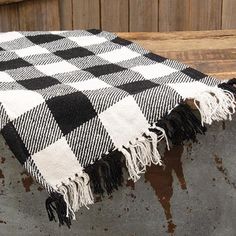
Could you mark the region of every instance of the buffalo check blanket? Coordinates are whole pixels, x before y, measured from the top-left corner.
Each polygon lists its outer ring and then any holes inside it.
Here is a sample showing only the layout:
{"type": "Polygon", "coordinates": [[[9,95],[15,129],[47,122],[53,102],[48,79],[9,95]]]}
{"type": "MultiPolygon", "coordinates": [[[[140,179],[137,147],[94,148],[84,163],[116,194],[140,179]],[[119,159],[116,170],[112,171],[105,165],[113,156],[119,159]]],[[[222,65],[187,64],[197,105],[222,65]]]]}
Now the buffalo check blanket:
{"type": "Polygon", "coordinates": [[[75,219],[75,212],[82,206],[87,206],[94,202],[93,194],[109,194],[122,183],[122,168],[126,166],[130,179],[137,181],[148,165],[155,164],[162,165],[161,156],[158,150],[158,143],[163,141],[169,149],[172,145],[181,144],[186,140],[195,140],[197,132],[202,134],[206,131],[205,124],[210,124],[214,121],[230,119],[235,110],[235,80],[221,82],[177,61],[171,60],[155,54],[134,43],[118,37],[112,33],[93,29],[87,30],[48,32],[9,32],[0,34],[0,129],[7,143],[19,161],[34,178],[46,189],[50,196],[46,201],[46,207],[50,220],[56,219],[55,212],[61,224],[71,225],[71,219],[75,219]],[[189,100],[193,103],[199,114],[194,113],[188,104],[189,100]]]}

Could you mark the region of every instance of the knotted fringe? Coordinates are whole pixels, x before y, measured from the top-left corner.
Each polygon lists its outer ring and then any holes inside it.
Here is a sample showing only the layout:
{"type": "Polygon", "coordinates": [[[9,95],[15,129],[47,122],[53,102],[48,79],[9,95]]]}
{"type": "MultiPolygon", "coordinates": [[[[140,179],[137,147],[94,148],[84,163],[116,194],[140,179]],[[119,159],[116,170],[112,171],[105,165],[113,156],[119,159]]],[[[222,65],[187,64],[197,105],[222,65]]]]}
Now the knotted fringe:
{"type": "MultiPolygon", "coordinates": [[[[201,122],[196,116],[193,112],[189,105],[182,103],[184,104],[180,104],[176,107],[168,114],[163,117],[163,119],[159,120],[155,125],[162,128],[173,145],[178,145],[183,144],[184,141],[186,141],[190,140],[194,142],[196,141],[196,138],[197,134],[205,134],[206,130],[206,126],[202,126],[201,122]]],[[[159,130],[155,128],[150,128],[149,130],[156,133],[160,131],[159,130]]]]}
{"type": "Polygon", "coordinates": [[[165,141],[169,150],[169,144],[168,139],[174,145],[182,144],[186,140],[196,141],[196,134],[205,134],[206,130],[205,124],[210,124],[214,121],[218,121],[222,120],[231,119],[236,107],[235,94],[236,96],[236,87],[235,89],[236,79],[221,84],[217,87],[211,87],[208,91],[204,91],[192,98],[196,107],[200,114],[196,114],[187,103],[187,100],[178,105],[162,118],[150,127],[149,130],[141,134],[141,136],[132,141],[127,145],[114,149],[97,160],[92,164],[86,167],[82,176],[76,176],[73,180],[69,179],[69,183],[63,184],[59,187],[56,193],[52,193],[46,202],[46,206],[48,214],[50,220],[55,220],[54,212],[57,213],[60,225],[66,224],[69,228],[71,224],[71,219],[75,219],[75,212],[82,206],[86,206],[93,203],[94,201],[90,187],[90,182],[94,193],[103,195],[105,191],[109,194],[115,189],[122,185],[123,179],[122,169],[124,161],[128,170],[129,176],[133,181],[137,181],[142,173],[146,172],[146,167],[151,165],[152,163],[162,165],[161,157],[157,147],[162,140],[165,141]]]}
{"type": "Polygon", "coordinates": [[[64,200],[63,195],[60,194],[56,192],[52,192],[50,197],[48,197],[45,204],[48,215],[50,221],[56,221],[56,218],[54,213],[56,212],[59,223],[59,226],[66,224],[70,229],[72,216],[67,216],[67,204],[64,200]]]}
{"type": "Polygon", "coordinates": [[[112,193],[114,189],[118,190],[118,186],[121,186],[123,181],[123,174],[122,170],[123,164],[123,157],[121,153],[117,150],[113,151],[110,151],[107,155],[103,154],[101,159],[97,160],[92,164],[86,167],[84,171],[90,176],[90,182],[91,182],[94,194],[99,194],[103,196],[105,189],[108,195],[112,193]]]}
{"type": "Polygon", "coordinates": [[[212,87],[207,91],[205,91],[200,93],[194,97],[194,103],[196,107],[199,111],[201,116],[201,122],[203,126],[204,122],[206,124],[212,124],[213,121],[230,120],[232,119],[232,114],[235,113],[236,103],[235,98],[233,93],[227,90],[220,89],[216,87],[212,87]]]}
{"type": "Polygon", "coordinates": [[[94,203],[94,198],[90,187],[89,180],[89,176],[83,172],[80,176],[76,175],[73,179],[69,179],[69,180],[65,185],[64,183],[57,189],[56,193],[53,192],[50,197],[46,201],[46,207],[50,221],[55,219],[54,211],[56,212],[59,220],[59,224],[62,225],[65,223],[70,228],[71,219],[75,220],[75,212],[79,210],[80,207],[84,206],[88,208],[88,205],[94,203]]]}
{"type": "Polygon", "coordinates": [[[162,128],[158,127],[155,128],[159,130],[159,133],[157,134],[148,131],[144,133],[143,134],[143,135],[132,142],[130,140],[129,145],[128,145],[118,149],[124,156],[125,157],[126,165],[127,168],[129,173],[129,178],[133,180],[134,182],[138,180],[140,178],[140,174],[145,173],[146,169],[146,167],[151,165],[152,163],[156,165],[158,164],[162,166],[161,157],[157,148],[157,144],[162,140],[165,139],[165,140],[168,146],[168,141],[165,132],[162,128]]]}

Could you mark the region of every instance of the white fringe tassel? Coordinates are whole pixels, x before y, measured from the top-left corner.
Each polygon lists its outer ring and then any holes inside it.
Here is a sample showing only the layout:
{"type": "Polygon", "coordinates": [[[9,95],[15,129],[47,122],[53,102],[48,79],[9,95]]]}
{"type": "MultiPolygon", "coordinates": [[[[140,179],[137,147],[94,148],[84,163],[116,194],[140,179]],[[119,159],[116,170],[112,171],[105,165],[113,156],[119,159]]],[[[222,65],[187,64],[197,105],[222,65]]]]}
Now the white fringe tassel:
{"type": "Polygon", "coordinates": [[[236,103],[234,95],[230,92],[216,87],[212,87],[210,90],[199,93],[198,95],[194,97],[194,103],[196,107],[199,111],[200,112],[202,125],[205,123],[208,124],[212,124],[213,121],[230,120],[232,119],[232,114],[235,113],[236,105],[236,103]]]}
{"type": "Polygon", "coordinates": [[[129,145],[125,147],[119,148],[119,151],[121,151],[125,157],[126,161],[126,165],[128,169],[130,179],[131,179],[135,182],[140,178],[140,174],[144,174],[146,170],[146,166],[150,166],[153,162],[153,164],[158,165],[156,164],[162,165],[161,157],[159,152],[157,148],[157,144],[163,139],[167,140],[166,141],[167,147],[169,149],[168,139],[167,138],[165,132],[162,128],[158,127],[154,128],[160,131],[160,136],[155,133],[147,131],[139,138],[138,138],[134,141],[129,143],[129,145]]]}
{"type": "Polygon", "coordinates": [[[69,183],[65,184],[62,185],[58,187],[58,192],[63,195],[65,201],[67,206],[67,217],[71,216],[74,220],[76,219],[75,214],[75,212],[79,210],[80,207],[84,206],[89,209],[88,206],[89,204],[93,204],[94,200],[89,181],[89,177],[84,171],[81,176],[77,176],[73,179],[69,179],[69,183]]]}

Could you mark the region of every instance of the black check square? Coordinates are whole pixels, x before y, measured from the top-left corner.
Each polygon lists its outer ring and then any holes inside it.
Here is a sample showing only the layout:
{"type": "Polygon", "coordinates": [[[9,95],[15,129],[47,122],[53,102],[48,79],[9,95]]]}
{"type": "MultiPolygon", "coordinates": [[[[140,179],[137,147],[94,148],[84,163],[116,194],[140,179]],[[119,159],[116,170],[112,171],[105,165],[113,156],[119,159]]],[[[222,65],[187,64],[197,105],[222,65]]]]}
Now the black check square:
{"type": "Polygon", "coordinates": [[[21,80],[17,82],[26,88],[30,90],[35,90],[42,89],[61,83],[58,80],[52,77],[48,76],[44,76],[44,77],[33,78],[31,79],[21,80]]]}
{"type": "Polygon", "coordinates": [[[132,42],[121,38],[119,37],[117,37],[112,40],[110,41],[116,44],[118,44],[122,46],[127,46],[131,44],[132,44],[132,42]]]}
{"type": "Polygon", "coordinates": [[[10,122],[6,125],[5,125],[1,132],[5,140],[13,153],[21,164],[23,165],[30,155],[29,152],[25,146],[25,145],[20,136],[16,130],[12,122],[10,122]]]}
{"type": "Polygon", "coordinates": [[[151,53],[144,54],[143,56],[152,60],[160,63],[166,60],[167,59],[161,56],[150,52],[151,53]]]}
{"type": "Polygon", "coordinates": [[[181,71],[181,72],[190,77],[193,79],[198,80],[200,80],[206,77],[207,77],[207,75],[203,73],[192,68],[189,67],[185,69],[181,71]]]}
{"type": "Polygon", "coordinates": [[[54,52],[55,55],[60,57],[66,60],[72,59],[73,58],[84,57],[94,55],[94,53],[90,51],[85,48],[81,47],[78,47],[69,49],[65,50],[62,50],[54,52]]]}
{"type": "Polygon", "coordinates": [[[59,40],[64,38],[63,36],[52,34],[38,34],[40,35],[35,35],[27,36],[26,38],[32,42],[32,43],[37,44],[37,45],[51,42],[59,40]]]}
{"type": "Polygon", "coordinates": [[[87,32],[91,33],[95,35],[96,35],[102,32],[101,30],[97,29],[88,29],[87,32]]]}
{"type": "Polygon", "coordinates": [[[89,72],[92,74],[96,77],[102,76],[102,75],[115,73],[126,70],[128,69],[122,67],[115,64],[107,64],[105,65],[100,65],[92,67],[90,67],[83,70],[89,72]]]}
{"type": "Polygon", "coordinates": [[[62,96],[55,97],[51,99],[46,102],[49,108],[57,122],[64,135],[68,134],[71,131],[84,123],[97,115],[97,114],[92,105],[89,99],[81,92],[76,92],[74,93],[73,93],[62,96]]]}
{"type": "Polygon", "coordinates": [[[159,86],[159,84],[151,82],[152,81],[145,80],[141,80],[143,81],[136,81],[118,86],[117,88],[121,89],[127,92],[132,95],[139,93],[145,90],[159,86]]]}
{"type": "Polygon", "coordinates": [[[26,61],[21,58],[16,58],[18,59],[14,59],[7,61],[0,61],[0,71],[10,70],[15,69],[22,67],[28,67],[33,65],[31,64],[30,63],[26,61]]]}

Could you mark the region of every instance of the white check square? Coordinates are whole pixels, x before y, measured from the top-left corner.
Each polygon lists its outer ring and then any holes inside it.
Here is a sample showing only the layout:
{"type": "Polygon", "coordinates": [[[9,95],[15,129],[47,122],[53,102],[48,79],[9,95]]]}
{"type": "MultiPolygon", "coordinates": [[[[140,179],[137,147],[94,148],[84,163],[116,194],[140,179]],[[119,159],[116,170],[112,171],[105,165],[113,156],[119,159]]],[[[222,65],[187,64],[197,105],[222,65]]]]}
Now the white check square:
{"type": "Polygon", "coordinates": [[[77,67],[65,61],[60,61],[62,62],[57,62],[45,65],[38,65],[34,67],[46,75],[50,76],[53,75],[63,73],[75,71],[80,69],[77,67]]]}
{"type": "Polygon", "coordinates": [[[141,111],[138,105],[132,96],[128,96],[115,104],[100,114],[98,115],[104,126],[107,131],[111,137],[116,147],[120,148],[124,145],[128,145],[129,141],[133,141],[137,137],[139,137],[141,133],[148,129],[149,125],[145,117],[141,111]]]}
{"type": "Polygon", "coordinates": [[[80,46],[88,46],[92,45],[99,44],[103,43],[107,41],[107,39],[103,37],[99,37],[95,35],[91,36],[87,36],[75,37],[69,37],[69,39],[75,42],[80,46]]]}
{"type": "Polygon", "coordinates": [[[36,92],[35,92],[28,90],[7,90],[5,91],[1,91],[0,96],[0,100],[8,115],[10,119],[14,119],[21,115],[25,112],[44,102],[44,100],[42,96],[36,92]]]}
{"type": "Polygon", "coordinates": [[[76,89],[80,91],[91,90],[95,90],[109,87],[113,87],[112,86],[97,78],[92,78],[94,79],[90,79],[85,81],[80,81],[71,83],[67,83],[67,85],[68,85],[75,88],[76,89]]]}
{"type": "Polygon", "coordinates": [[[168,83],[168,86],[172,88],[184,98],[192,98],[196,97],[199,93],[210,90],[209,89],[209,86],[200,82],[196,81],[192,82],[188,82],[176,83],[168,83]]]}
{"type": "Polygon", "coordinates": [[[37,55],[47,53],[51,53],[45,48],[43,48],[37,45],[35,46],[33,46],[25,48],[20,49],[13,51],[20,57],[24,57],[32,55],[37,55]]]}
{"type": "Polygon", "coordinates": [[[62,182],[66,184],[66,181],[69,181],[69,178],[74,177],[76,173],[80,176],[82,173],[82,168],[80,164],[77,160],[74,154],[67,143],[65,136],[36,154],[32,155],[32,159],[33,159],[37,167],[40,169],[41,173],[50,185],[55,188],[62,183],[62,182]]]}
{"type": "Polygon", "coordinates": [[[14,82],[14,80],[8,73],[4,72],[1,72],[0,70],[0,82],[14,82]]]}
{"type": "Polygon", "coordinates": [[[0,43],[2,43],[15,40],[19,38],[23,38],[25,36],[21,34],[21,33],[13,31],[13,32],[0,33],[0,43]]]}
{"type": "Polygon", "coordinates": [[[135,58],[141,56],[140,54],[129,49],[125,47],[122,47],[122,48],[114,50],[113,51],[100,54],[98,54],[98,56],[112,63],[114,63],[123,61],[135,58]]]}
{"type": "Polygon", "coordinates": [[[139,73],[145,77],[145,79],[151,79],[166,76],[173,73],[177,71],[176,69],[170,67],[160,63],[155,64],[142,66],[137,66],[130,69],[132,70],[139,73]]]}

